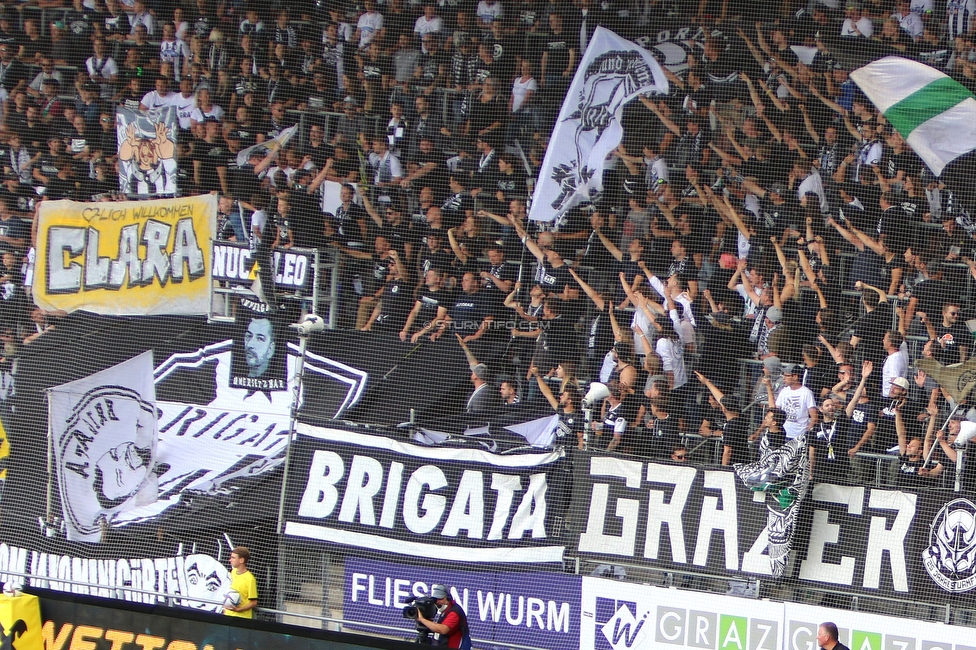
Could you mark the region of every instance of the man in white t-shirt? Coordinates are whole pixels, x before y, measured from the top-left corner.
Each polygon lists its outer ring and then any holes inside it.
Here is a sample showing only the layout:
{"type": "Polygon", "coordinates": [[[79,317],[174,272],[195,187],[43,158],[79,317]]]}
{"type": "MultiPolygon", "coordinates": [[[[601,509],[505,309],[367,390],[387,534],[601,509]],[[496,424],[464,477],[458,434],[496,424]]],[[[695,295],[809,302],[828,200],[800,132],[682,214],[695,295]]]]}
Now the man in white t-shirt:
{"type": "Polygon", "coordinates": [[[358,40],[358,49],[364,50],[374,38],[379,37],[382,41],[382,36],[384,29],[384,22],[383,15],[376,11],[375,0],[365,0],[364,4],[365,12],[358,18],[354,40],[358,40]]]}
{"type": "Polygon", "coordinates": [[[172,105],[174,94],[169,91],[169,78],[158,76],[155,81],[155,89],[144,95],[140,103],[140,110],[144,110],[156,109],[172,105]]]}
{"type": "Polygon", "coordinates": [[[904,339],[899,332],[890,330],[884,334],[882,342],[887,355],[883,367],[881,391],[884,398],[890,398],[892,386],[897,379],[907,377],[909,364],[907,349],[904,345],[904,339]]]}
{"type": "Polygon", "coordinates": [[[899,21],[900,27],[916,41],[921,38],[924,30],[924,24],[920,15],[912,11],[908,0],[897,0],[896,5],[896,11],[891,16],[899,21]]]}
{"type": "Polygon", "coordinates": [[[86,59],[86,66],[90,79],[94,82],[100,84],[102,98],[110,98],[113,93],[113,85],[119,72],[117,64],[114,59],[107,54],[105,41],[97,38],[94,42],[94,55],[86,59]]]}
{"type": "Polygon", "coordinates": [[[815,426],[818,420],[818,415],[816,399],[810,389],[802,385],[794,363],[783,364],[783,372],[784,386],[776,397],[775,405],[787,414],[787,420],[784,425],[784,429],[787,439],[793,439],[798,437],[815,426]]]}
{"type": "Polygon", "coordinates": [[[177,113],[180,129],[189,130],[191,126],[191,119],[196,108],[196,96],[193,91],[193,84],[189,77],[185,77],[180,83],[180,92],[171,96],[171,105],[177,109],[177,113]]]}
{"type": "Polygon", "coordinates": [[[855,37],[871,38],[873,34],[873,25],[870,19],[862,14],[860,2],[852,1],[847,3],[846,16],[840,32],[841,37],[857,38],[855,37]]]}
{"type": "Polygon", "coordinates": [[[443,28],[443,19],[436,14],[436,5],[433,0],[427,0],[424,5],[424,13],[415,21],[414,32],[421,40],[425,34],[429,33],[440,32],[443,28]]]}

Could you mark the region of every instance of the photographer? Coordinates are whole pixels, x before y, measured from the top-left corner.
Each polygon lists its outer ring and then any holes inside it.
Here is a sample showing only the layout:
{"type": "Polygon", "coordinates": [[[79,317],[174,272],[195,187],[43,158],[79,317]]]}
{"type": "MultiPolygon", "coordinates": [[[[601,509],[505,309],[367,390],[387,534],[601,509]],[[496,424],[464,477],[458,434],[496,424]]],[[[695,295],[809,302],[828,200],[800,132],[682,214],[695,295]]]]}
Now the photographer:
{"type": "Polygon", "coordinates": [[[431,591],[431,597],[436,599],[438,611],[434,617],[434,621],[428,620],[418,608],[417,622],[421,624],[434,633],[431,641],[431,645],[453,648],[471,648],[471,644],[465,612],[451,597],[449,590],[445,585],[433,585],[431,591]]]}

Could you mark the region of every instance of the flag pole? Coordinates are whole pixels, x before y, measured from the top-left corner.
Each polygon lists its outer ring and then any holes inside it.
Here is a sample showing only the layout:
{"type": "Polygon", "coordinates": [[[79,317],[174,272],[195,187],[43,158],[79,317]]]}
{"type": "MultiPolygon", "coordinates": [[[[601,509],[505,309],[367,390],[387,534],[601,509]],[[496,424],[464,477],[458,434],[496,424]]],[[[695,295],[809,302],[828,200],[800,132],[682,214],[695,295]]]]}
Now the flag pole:
{"type": "MultiPolygon", "coordinates": [[[[946,419],[943,425],[939,430],[944,430],[953,416],[959,408],[961,404],[957,403],[946,419]]],[[[930,448],[928,453],[923,463],[922,468],[926,468],[930,460],[936,446],[934,443],[930,448]]],[[[958,476],[957,478],[957,492],[958,490],[958,476]]],[[[958,468],[958,462],[957,465],[958,468]]]]}
{"type": "Polygon", "coordinates": [[[47,446],[46,453],[47,476],[45,522],[45,526],[50,526],[52,519],[53,498],[54,454],[54,445],[52,425],[53,419],[52,414],[51,389],[47,388],[48,416],[47,446]]]}

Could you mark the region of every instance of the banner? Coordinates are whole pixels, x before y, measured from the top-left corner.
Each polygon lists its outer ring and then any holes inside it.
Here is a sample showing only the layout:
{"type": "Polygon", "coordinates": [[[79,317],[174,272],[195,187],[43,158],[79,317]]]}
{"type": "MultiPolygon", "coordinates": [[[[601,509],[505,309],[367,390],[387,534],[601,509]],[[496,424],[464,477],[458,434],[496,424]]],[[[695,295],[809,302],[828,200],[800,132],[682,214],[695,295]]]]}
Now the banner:
{"type": "MultiPolygon", "coordinates": [[[[402,641],[315,629],[281,624],[268,621],[243,621],[210,614],[160,608],[151,611],[144,607],[107,603],[103,606],[88,598],[69,598],[47,592],[40,592],[43,633],[46,650],[196,650],[265,650],[270,647],[279,650],[368,650],[374,648],[389,650],[409,650],[416,647],[402,641]]],[[[33,650],[16,644],[12,650],[33,650]]],[[[263,605],[264,594],[258,594],[263,605]]]]}
{"type": "Polygon", "coordinates": [[[3,647],[18,650],[45,650],[44,640],[42,634],[40,603],[37,596],[24,594],[14,596],[0,595],[0,623],[3,647]]]}
{"type": "Polygon", "coordinates": [[[210,268],[209,243],[212,239],[217,209],[217,196],[209,195],[138,202],[101,203],[78,203],[70,201],[44,201],[39,208],[36,249],[37,259],[33,283],[33,298],[41,309],[72,312],[76,310],[119,316],[162,314],[205,315],[209,310],[210,268]]]}
{"type": "Polygon", "coordinates": [[[150,196],[175,195],[177,191],[177,167],[176,148],[179,120],[175,106],[167,106],[146,111],[131,110],[118,105],[116,109],[116,124],[118,148],[118,167],[120,191],[125,194],[150,196]]]}
{"type": "MultiPolygon", "coordinates": [[[[808,650],[817,646],[816,638],[820,622],[833,621],[838,627],[838,641],[853,649],[868,650],[972,650],[976,645],[972,633],[972,628],[961,625],[946,625],[942,623],[897,616],[890,616],[786,602],[784,606],[784,623],[782,627],[784,638],[783,650],[808,650]]],[[[936,614],[935,619],[942,618],[936,614]]]]}
{"type": "Polygon", "coordinates": [[[99,542],[104,528],[109,526],[118,514],[155,502],[158,493],[156,459],[158,427],[151,351],[88,377],[49,390],[49,424],[63,515],[69,540],[99,542]]]}
{"type": "Polygon", "coordinates": [[[595,198],[603,190],[602,177],[606,158],[622,139],[623,131],[620,120],[624,104],[643,94],[668,92],[668,82],[660,65],[648,51],[602,27],[597,27],[584,54],[562,107],[550,140],[534,194],[529,219],[537,221],[553,221],[579,203],[595,198]]]}
{"type": "Polygon", "coordinates": [[[287,387],[286,367],[287,349],[279,339],[284,337],[288,325],[282,321],[281,313],[265,303],[246,298],[240,300],[236,312],[236,333],[232,356],[232,372],[230,381],[232,387],[266,391],[284,391],[287,387]]]}
{"type": "MultiPolygon", "coordinates": [[[[257,277],[255,267],[256,261],[248,244],[215,240],[212,244],[212,276],[214,281],[220,281],[235,286],[250,287],[257,277]]],[[[274,276],[276,288],[281,291],[292,292],[297,291],[312,292],[314,285],[316,262],[316,250],[291,248],[287,249],[282,248],[273,251],[274,276]]]]}
{"type": "MultiPolygon", "coordinates": [[[[503,646],[508,643],[556,650],[578,650],[580,617],[580,576],[547,572],[459,571],[406,565],[346,557],[342,612],[345,620],[399,628],[410,634],[414,633],[414,621],[403,617],[403,608],[414,598],[429,595],[431,584],[445,584],[451,588],[454,599],[465,611],[475,647],[483,647],[486,641],[503,646]]],[[[373,632],[377,628],[363,627],[363,632],[373,632]]],[[[345,628],[356,629],[353,624],[345,628]]]]}
{"type": "Polygon", "coordinates": [[[782,650],[783,604],[766,601],[671,589],[605,579],[582,577],[580,650],[649,650],[668,646],[718,650],[782,650]]]}
{"type": "MultiPolygon", "coordinates": [[[[577,550],[580,557],[594,561],[642,565],[729,577],[772,576],[774,563],[770,556],[767,520],[770,500],[779,501],[779,491],[753,491],[741,485],[732,468],[702,468],[593,455],[576,459],[573,504],[584,511],[573,518],[579,524],[577,550]]],[[[943,601],[948,597],[969,593],[976,585],[976,538],[969,531],[976,529],[976,505],[968,496],[936,491],[914,491],[856,485],[844,486],[822,483],[813,485],[806,497],[811,513],[806,523],[795,523],[806,548],[800,547],[792,573],[782,577],[836,591],[943,601]]]]}
{"type": "Polygon", "coordinates": [[[582,510],[573,518],[580,527],[577,550],[580,556],[597,561],[634,563],[724,575],[743,573],[771,575],[767,544],[765,499],[774,497],[763,492],[753,492],[742,484],[730,468],[702,468],[625,459],[620,456],[579,456],[574,466],[574,506],[582,510]]]}
{"type": "Polygon", "coordinates": [[[418,446],[389,438],[329,428],[298,425],[299,438],[293,443],[291,473],[286,490],[287,501],[285,535],[387,553],[465,563],[545,563],[562,561],[564,546],[556,529],[567,505],[560,467],[565,458],[563,449],[547,452],[499,455],[472,448],[418,446]]]}
{"type": "Polygon", "coordinates": [[[0,543],[0,580],[20,584],[31,590],[44,589],[152,605],[171,605],[203,611],[220,612],[224,594],[230,588],[229,555],[235,542],[245,538],[255,556],[255,571],[262,571],[268,559],[265,549],[256,545],[246,535],[222,535],[207,539],[205,534],[194,540],[189,537],[156,555],[138,547],[147,543],[145,538],[133,537],[124,545],[99,546],[98,557],[68,554],[58,550],[47,540],[39,540],[32,549],[0,543]],[[27,574],[27,579],[17,574],[27,574]]]}

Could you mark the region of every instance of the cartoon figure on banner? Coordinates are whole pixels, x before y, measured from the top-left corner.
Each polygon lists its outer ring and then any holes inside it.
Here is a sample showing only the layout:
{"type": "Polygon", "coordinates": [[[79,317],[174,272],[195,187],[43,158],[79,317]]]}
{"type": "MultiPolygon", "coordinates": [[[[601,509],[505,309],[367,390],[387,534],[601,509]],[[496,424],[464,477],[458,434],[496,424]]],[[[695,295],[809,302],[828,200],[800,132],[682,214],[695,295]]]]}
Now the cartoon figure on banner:
{"type": "Polygon", "coordinates": [[[221,599],[221,595],[230,589],[231,581],[229,573],[220,561],[206,554],[195,553],[186,556],[184,563],[184,577],[186,581],[186,595],[191,598],[201,600],[183,600],[182,605],[190,608],[211,611],[216,611],[219,607],[218,603],[221,599]]]}
{"type": "Polygon", "coordinates": [[[150,124],[152,131],[147,132],[145,124],[139,124],[144,119],[138,119],[125,125],[124,138],[119,144],[118,154],[120,178],[120,186],[123,193],[148,194],[175,194],[177,190],[176,180],[177,172],[175,135],[171,133],[172,129],[161,121],[150,124]]]}
{"type": "Polygon", "coordinates": [[[156,463],[157,418],[155,408],[135,391],[121,386],[101,386],[82,396],[69,416],[58,444],[59,484],[63,510],[71,525],[81,536],[98,538],[103,523],[109,524],[119,512],[155,501],[158,490],[156,476],[168,468],[156,463]]]}
{"type": "Polygon", "coordinates": [[[235,339],[231,383],[231,387],[267,391],[286,391],[285,362],[286,353],[283,345],[278,345],[276,321],[277,315],[272,307],[264,303],[246,299],[241,301],[237,314],[237,323],[238,335],[235,339]]]}

